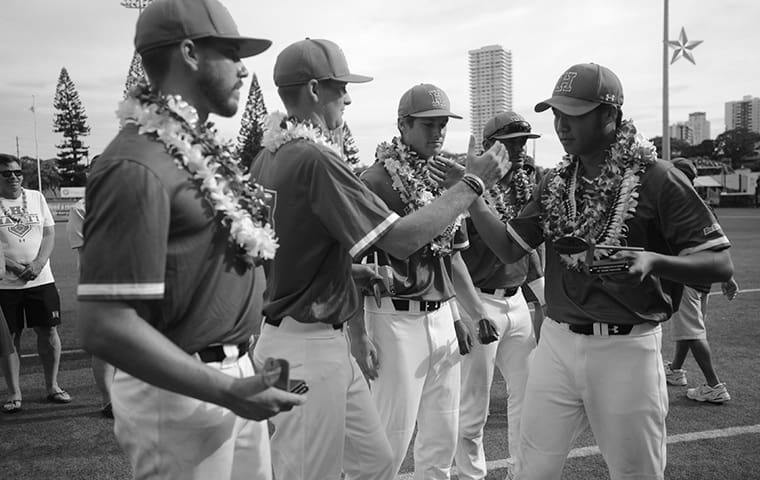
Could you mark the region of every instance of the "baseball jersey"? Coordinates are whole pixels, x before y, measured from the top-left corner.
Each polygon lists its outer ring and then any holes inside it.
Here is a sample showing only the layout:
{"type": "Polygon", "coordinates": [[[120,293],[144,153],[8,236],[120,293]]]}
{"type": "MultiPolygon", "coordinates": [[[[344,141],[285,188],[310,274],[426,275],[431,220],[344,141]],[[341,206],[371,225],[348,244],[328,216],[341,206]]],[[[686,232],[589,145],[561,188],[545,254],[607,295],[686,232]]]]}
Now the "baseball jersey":
{"type": "Polygon", "coordinates": [[[139,301],[147,305],[150,313],[147,321],[185,351],[193,353],[215,343],[238,344],[247,341],[254,330],[253,294],[254,271],[242,266],[229,242],[229,232],[221,226],[211,207],[186,170],[179,168],[162,143],[138,134],[135,126],[129,124],[120,131],[95,164],[88,178],[86,193],[86,216],[84,224],[84,244],[80,251],[81,267],[78,297],[80,301],[139,301]]]}
{"type": "Polygon", "coordinates": [[[302,139],[297,139],[283,145],[274,153],[264,149],[255,160],[251,169],[252,178],[266,189],[270,207],[270,218],[280,244],[274,259],[264,264],[267,277],[267,291],[263,312],[269,319],[277,320],[289,315],[302,323],[316,323],[341,324],[353,316],[360,307],[358,292],[351,274],[352,258],[357,258],[380,238],[399,218],[380,199],[364,186],[350,169],[330,148],[302,139]]]}
{"type": "MultiPolygon", "coordinates": [[[[423,247],[405,259],[398,259],[383,251],[377,250],[379,265],[390,265],[393,272],[393,296],[415,300],[438,301],[444,301],[454,297],[455,293],[451,278],[452,274],[451,255],[433,255],[428,248],[423,247]]],[[[404,215],[405,205],[398,193],[393,189],[391,179],[381,162],[376,162],[362,174],[362,181],[386,203],[388,207],[399,215],[404,215]]],[[[469,246],[466,227],[463,222],[454,235],[451,246],[453,250],[463,250],[469,246]]]]}
{"type": "MultiPolygon", "coordinates": [[[[604,283],[601,277],[570,270],[563,266],[550,241],[546,244],[546,285],[545,292],[549,316],[559,321],[574,324],[588,324],[592,322],[619,324],[657,323],[667,320],[678,307],[682,290],[681,285],[650,275],[639,285],[616,285],[611,282],[604,283]]],[[[686,255],[706,250],[722,250],[730,246],[714,216],[701,200],[694,189],[669,162],[657,161],[641,175],[638,203],[634,217],[625,222],[628,228],[627,245],[642,247],[646,250],[669,255],[686,255]]],[[[543,206],[539,198],[555,171],[545,176],[534,196],[518,217],[510,221],[507,227],[507,234],[527,251],[544,242],[543,223],[543,206]]]]}
{"type": "MultiPolygon", "coordinates": [[[[37,257],[42,241],[44,227],[54,227],[55,223],[44,196],[37,190],[22,189],[22,195],[15,199],[1,198],[2,212],[0,219],[0,238],[5,256],[22,264],[28,265],[37,257]]],[[[52,283],[54,279],[48,260],[36,278],[29,281],[21,280],[8,269],[4,277],[0,279],[0,289],[24,289],[52,283]]]]}
{"type": "Polygon", "coordinates": [[[517,287],[542,277],[542,272],[537,271],[530,259],[530,255],[525,256],[516,262],[509,264],[504,264],[482,239],[472,223],[472,219],[467,218],[467,232],[469,240],[469,248],[462,252],[462,256],[466,264],[474,286],[480,288],[499,289],[517,287]]]}

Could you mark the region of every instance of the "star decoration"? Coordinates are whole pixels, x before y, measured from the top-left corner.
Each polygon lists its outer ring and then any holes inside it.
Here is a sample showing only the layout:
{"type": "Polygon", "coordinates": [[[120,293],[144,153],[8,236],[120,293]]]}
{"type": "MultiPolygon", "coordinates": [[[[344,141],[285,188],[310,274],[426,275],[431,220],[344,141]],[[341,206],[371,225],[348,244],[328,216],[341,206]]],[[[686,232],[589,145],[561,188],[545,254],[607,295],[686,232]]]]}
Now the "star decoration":
{"type": "Polygon", "coordinates": [[[691,51],[704,41],[700,40],[694,41],[689,41],[685,32],[685,30],[682,26],[678,41],[669,41],[667,42],[670,47],[674,49],[674,52],[670,64],[672,64],[680,58],[681,56],[685,58],[693,64],[695,64],[695,60],[691,51]]]}

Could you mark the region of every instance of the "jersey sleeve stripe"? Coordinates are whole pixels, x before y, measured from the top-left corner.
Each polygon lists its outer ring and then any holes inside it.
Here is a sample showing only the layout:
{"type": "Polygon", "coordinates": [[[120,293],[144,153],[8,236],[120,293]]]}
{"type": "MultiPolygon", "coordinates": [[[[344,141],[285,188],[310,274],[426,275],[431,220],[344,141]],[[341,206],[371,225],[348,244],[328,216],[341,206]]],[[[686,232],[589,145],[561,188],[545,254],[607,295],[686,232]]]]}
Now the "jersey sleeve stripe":
{"type": "Polygon", "coordinates": [[[392,212],[392,213],[373,229],[369,232],[352,247],[349,251],[350,256],[355,259],[365,250],[375,243],[379,237],[380,237],[400,218],[397,214],[392,212]]]}
{"type": "Polygon", "coordinates": [[[149,299],[158,299],[163,298],[165,286],[163,282],[157,283],[127,284],[125,283],[117,284],[80,284],[77,289],[77,294],[79,299],[92,298],[101,298],[124,299],[130,298],[149,299]]]}
{"type": "Polygon", "coordinates": [[[719,250],[724,249],[730,247],[730,243],[728,239],[723,235],[713,239],[699,245],[681,250],[678,255],[681,256],[690,255],[701,251],[710,250],[719,250]]]}
{"type": "Polygon", "coordinates": [[[507,227],[507,233],[525,252],[529,252],[533,250],[520,236],[514,228],[508,222],[507,227]]]}
{"type": "Polygon", "coordinates": [[[458,250],[464,250],[469,248],[470,244],[469,240],[462,242],[453,244],[453,249],[458,250]]]}

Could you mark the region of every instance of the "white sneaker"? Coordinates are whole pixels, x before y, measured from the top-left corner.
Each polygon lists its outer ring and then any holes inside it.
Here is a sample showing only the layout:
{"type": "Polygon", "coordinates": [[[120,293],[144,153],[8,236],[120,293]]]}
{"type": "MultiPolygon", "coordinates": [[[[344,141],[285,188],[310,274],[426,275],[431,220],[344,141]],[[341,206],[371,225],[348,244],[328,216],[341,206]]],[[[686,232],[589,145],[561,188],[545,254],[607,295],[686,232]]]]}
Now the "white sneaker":
{"type": "Polygon", "coordinates": [[[664,367],[666,376],[666,380],[667,384],[675,386],[687,386],[686,370],[682,369],[671,369],[671,362],[665,362],[664,367]]]}
{"type": "Polygon", "coordinates": [[[720,383],[715,386],[711,387],[706,384],[702,384],[701,386],[694,388],[688,388],[686,394],[688,398],[699,402],[722,403],[730,400],[731,398],[724,383],[720,383]]]}

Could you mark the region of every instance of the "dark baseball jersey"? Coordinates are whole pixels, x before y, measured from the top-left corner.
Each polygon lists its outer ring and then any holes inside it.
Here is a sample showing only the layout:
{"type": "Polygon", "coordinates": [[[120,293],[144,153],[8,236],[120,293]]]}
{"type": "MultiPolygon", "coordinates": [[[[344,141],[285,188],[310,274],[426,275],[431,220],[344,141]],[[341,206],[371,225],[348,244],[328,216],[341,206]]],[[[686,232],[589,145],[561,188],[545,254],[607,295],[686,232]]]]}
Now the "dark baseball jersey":
{"type": "Polygon", "coordinates": [[[352,259],[358,257],[387,231],[399,217],[365,186],[331,149],[299,138],[284,145],[274,154],[266,150],[262,151],[251,168],[252,177],[266,189],[269,196],[272,222],[280,245],[274,260],[265,263],[267,278],[267,296],[263,313],[274,321],[289,315],[303,323],[319,322],[335,324],[345,323],[360,307],[357,290],[350,274],[352,259]]]}
{"type": "MultiPolygon", "coordinates": [[[[546,297],[549,316],[558,321],[575,324],[588,324],[592,322],[619,324],[657,323],[667,320],[678,307],[683,286],[649,275],[640,285],[616,285],[604,281],[600,277],[566,269],[562,264],[550,241],[546,243],[546,297]]],[[[706,250],[722,250],[730,246],[714,216],[691,187],[669,162],[657,161],[640,176],[640,188],[635,216],[626,222],[628,229],[627,244],[666,255],[686,255],[706,250]]],[[[554,174],[553,170],[543,179],[533,198],[519,215],[508,224],[507,233],[527,251],[544,242],[543,223],[543,206],[539,197],[554,174]]]]}
{"type": "MultiPolygon", "coordinates": [[[[433,255],[428,249],[424,247],[403,260],[396,258],[383,251],[377,251],[379,265],[391,265],[393,273],[393,296],[415,300],[442,301],[455,297],[455,292],[451,278],[452,272],[451,255],[433,255]]],[[[377,162],[362,174],[362,181],[386,203],[388,207],[399,215],[404,215],[405,205],[398,193],[393,189],[390,177],[381,163],[377,162]]],[[[464,222],[456,232],[452,241],[452,250],[462,250],[469,247],[466,226],[464,222]]]]}
{"type": "Polygon", "coordinates": [[[497,289],[517,287],[542,277],[542,272],[538,272],[530,260],[530,255],[525,256],[516,262],[506,265],[500,260],[486,244],[472,224],[472,220],[467,218],[467,232],[469,240],[469,247],[461,253],[466,264],[474,286],[480,288],[497,289]]]}
{"type": "Polygon", "coordinates": [[[221,227],[210,205],[185,170],[179,168],[162,143],[137,134],[136,127],[129,125],[122,130],[105,150],[89,175],[86,192],[86,216],[84,224],[84,244],[81,250],[81,269],[78,295],[79,301],[140,301],[149,307],[151,324],[187,352],[193,353],[215,343],[238,344],[247,341],[254,330],[253,291],[254,274],[251,268],[244,268],[234,259],[227,229],[221,227]]]}

